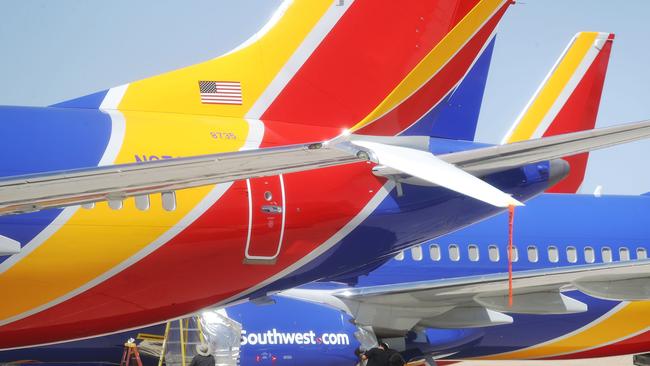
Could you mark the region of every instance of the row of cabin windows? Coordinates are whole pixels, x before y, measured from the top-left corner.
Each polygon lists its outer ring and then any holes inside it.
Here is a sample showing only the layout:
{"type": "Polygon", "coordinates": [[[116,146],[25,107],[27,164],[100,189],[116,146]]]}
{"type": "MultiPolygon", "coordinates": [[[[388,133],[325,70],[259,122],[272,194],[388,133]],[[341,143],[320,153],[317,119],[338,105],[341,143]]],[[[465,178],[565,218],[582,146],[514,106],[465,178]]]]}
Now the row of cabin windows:
{"type": "MultiPolygon", "coordinates": [[[[459,261],[461,257],[461,250],[458,244],[450,244],[447,249],[450,261],[459,261]]],[[[429,255],[432,261],[440,261],[442,258],[442,248],[437,244],[431,244],[429,247],[429,255]]],[[[480,259],[479,248],[476,244],[470,244],[467,248],[468,259],[473,262],[477,262],[480,259]]],[[[528,262],[537,263],[539,259],[538,247],[534,245],[529,245],[526,250],[528,262]]],[[[555,246],[547,246],[547,254],[549,262],[556,263],[560,260],[560,250],[555,246]]],[[[566,247],[566,258],[569,263],[576,263],[578,260],[578,251],[576,247],[571,246],[566,247]]],[[[499,248],[495,245],[488,245],[488,256],[491,262],[498,262],[500,258],[499,248]]],[[[596,260],[595,250],[591,247],[585,247],[583,253],[585,262],[593,264],[596,260]]],[[[419,245],[411,248],[411,255],[413,260],[420,261],[424,258],[422,246],[419,245]]],[[[612,249],[604,246],[601,250],[602,262],[613,262],[612,249]]],[[[631,260],[630,251],[626,246],[619,248],[619,257],[621,261],[631,260]]],[[[645,248],[640,247],[636,249],[636,259],[647,259],[647,252],[645,248]]],[[[517,262],[519,258],[518,248],[514,245],[512,249],[513,262],[517,262]]],[[[404,260],[404,250],[396,256],[397,260],[404,260]]]]}

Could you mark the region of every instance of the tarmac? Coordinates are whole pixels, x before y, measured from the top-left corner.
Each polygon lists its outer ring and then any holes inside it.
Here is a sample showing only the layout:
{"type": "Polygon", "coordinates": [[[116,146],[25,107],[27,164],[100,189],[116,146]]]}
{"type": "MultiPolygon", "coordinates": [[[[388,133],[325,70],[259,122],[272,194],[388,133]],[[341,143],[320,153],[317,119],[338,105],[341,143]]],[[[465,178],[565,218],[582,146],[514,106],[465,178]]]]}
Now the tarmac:
{"type": "Polygon", "coordinates": [[[621,356],[602,358],[585,359],[579,360],[555,361],[470,361],[462,362],[453,365],[464,366],[633,366],[632,356],[628,355],[626,356],[621,356]]]}

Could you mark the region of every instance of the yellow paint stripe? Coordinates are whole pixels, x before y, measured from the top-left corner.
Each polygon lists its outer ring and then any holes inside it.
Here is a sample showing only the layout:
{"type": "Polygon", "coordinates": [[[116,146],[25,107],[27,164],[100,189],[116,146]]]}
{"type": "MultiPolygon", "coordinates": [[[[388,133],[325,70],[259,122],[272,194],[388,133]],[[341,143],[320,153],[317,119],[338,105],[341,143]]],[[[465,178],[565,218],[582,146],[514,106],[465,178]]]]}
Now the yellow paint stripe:
{"type": "Polygon", "coordinates": [[[139,81],[130,84],[119,106],[119,110],[163,111],[196,114],[205,114],[236,117],[243,117],[266,88],[323,15],[332,4],[332,0],[311,0],[307,1],[294,1],[287,9],[276,25],[257,41],[242,49],[203,63],[139,81]],[[241,81],[243,101],[242,106],[234,105],[202,104],[200,100],[198,80],[227,81],[241,81]]]}
{"type": "Polygon", "coordinates": [[[572,336],[536,347],[495,356],[482,358],[480,359],[531,359],[549,357],[561,354],[578,352],[614,342],[644,330],[650,326],[650,317],[646,316],[650,313],[650,301],[637,301],[628,304],[605,320],[594,326],[572,336]]]}
{"type": "MultiPolygon", "coordinates": [[[[110,210],[104,202],[92,210],[78,209],[66,224],[35,250],[0,276],[0,293],[5,294],[0,311],[0,320],[13,317],[66,295],[113,268],[151,243],[176,224],[205,197],[212,186],[177,191],[177,210],[169,212],[163,210],[159,194],[151,196],[151,209],[143,212],[136,209],[132,199],[126,200],[122,210],[110,210]]],[[[170,114],[125,112],[127,122],[125,138],[115,163],[129,163],[135,161],[135,155],[169,155],[177,157],[238,150],[243,146],[248,132],[248,124],[242,119],[227,119],[217,120],[213,117],[170,114]],[[228,132],[231,139],[215,139],[210,132],[228,132]]]]}
{"type": "MultiPolygon", "coordinates": [[[[242,117],[273,79],[313,27],[332,4],[331,0],[293,1],[276,25],[257,41],[242,49],[207,62],[136,82],[130,84],[119,105],[127,120],[125,141],[115,163],[133,162],[135,154],[185,156],[239,150],[248,136],[248,124],[242,119],[215,120],[205,114],[242,117]],[[241,81],[244,101],[243,106],[205,105],[200,103],[198,80],[241,81]],[[209,133],[213,132],[229,132],[239,137],[235,140],[215,140],[209,133]],[[137,111],[158,111],[181,112],[185,114],[141,113],[137,111]]],[[[211,186],[177,191],[178,209],[173,212],[162,211],[160,197],[152,196],[151,210],[144,212],[138,211],[131,200],[126,201],[123,210],[113,211],[103,204],[90,211],[80,210],[45,243],[0,276],[0,293],[11,294],[0,309],[0,319],[7,319],[48,303],[68,294],[116,266],[150,244],[177,223],[207,195],[211,186]]]]}
{"type": "Polygon", "coordinates": [[[352,132],[359,129],[374,121],[394,108],[411,95],[442,68],[465,44],[502,4],[504,0],[482,0],[429,52],[407,76],[371,113],[353,127],[352,132]]]}
{"type": "Polygon", "coordinates": [[[531,138],[536,130],[560,95],[593,45],[599,32],[582,32],[575,40],[560,63],[557,66],[555,70],[541,90],[536,98],[522,117],[509,138],[508,143],[513,142],[527,140],[531,138]]]}

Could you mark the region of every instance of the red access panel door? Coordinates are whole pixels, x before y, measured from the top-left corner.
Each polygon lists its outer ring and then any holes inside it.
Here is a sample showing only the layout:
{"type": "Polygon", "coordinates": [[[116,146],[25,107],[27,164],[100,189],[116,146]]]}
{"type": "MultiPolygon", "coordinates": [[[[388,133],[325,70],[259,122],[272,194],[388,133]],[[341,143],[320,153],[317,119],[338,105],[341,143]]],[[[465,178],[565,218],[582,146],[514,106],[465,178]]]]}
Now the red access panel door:
{"type": "Polygon", "coordinates": [[[284,230],[286,210],[285,203],[285,195],[282,175],[269,177],[255,178],[247,180],[249,208],[249,228],[245,252],[246,260],[250,262],[274,263],[281,250],[284,230]]]}

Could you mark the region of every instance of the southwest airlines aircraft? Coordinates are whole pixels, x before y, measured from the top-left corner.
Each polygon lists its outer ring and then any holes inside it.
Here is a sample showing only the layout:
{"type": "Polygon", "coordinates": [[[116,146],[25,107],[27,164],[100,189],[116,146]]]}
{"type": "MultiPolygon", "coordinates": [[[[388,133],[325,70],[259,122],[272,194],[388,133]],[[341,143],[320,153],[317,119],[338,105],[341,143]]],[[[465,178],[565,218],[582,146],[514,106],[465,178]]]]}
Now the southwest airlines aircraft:
{"type": "MultiPolygon", "coordinates": [[[[468,289],[455,288],[452,284],[482,278],[485,282],[501,280],[507,267],[505,214],[407,251],[359,280],[359,285],[349,288],[336,284],[320,284],[271,298],[274,304],[258,305],[251,302],[227,307],[225,311],[230,318],[243,324],[240,365],[294,365],[351,366],[358,364],[357,349],[371,346],[375,336],[386,336],[390,345],[401,350],[406,359],[446,360],[489,359],[511,360],[532,359],[571,359],[650,352],[650,301],[628,301],[650,296],[642,281],[618,279],[614,281],[593,281],[567,283],[553,278],[591,267],[593,280],[599,277],[598,268],[604,265],[611,267],[642,262],[649,251],[650,231],[647,220],[650,196],[603,196],[546,194],[532,200],[517,215],[517,260],[514,264],[515,276],[522,281],[541,273],[565,272],[548,274],[529,288],[537,291],[526,294],[515,289],[514,308],[507,308],[503,285],[493,286],[497,301],[484,290],[486,283],[476,284],[468,289]],[[411,329],[398,332],[373,327],[377,333],[370,332],[362,325],[376,323],[367,318],[360,324],[361,314],[319,303],[334,291],[348,303],[379,308],[391,304],[394,320],[400,315],[395,309],[403,310],[411,329]],[[403,283],[417,283],[423,288],[437,283],[440,287],[433,291],[411,291],[383,298],[376,296],[358,297],[358,292],[390,287],[394,290],[403,283]],[[321,298],[301,300],[305,292],[321,292],[321,298]],[[570,287],[570,291],[556,292],[562,286],[570,287]],[[459,301],[471,307],[457,306],[459,301]]],[[[51,362],[119,362],[124,341],[141,333],[163,335],[165,327],[160,325],[135,331],[69,343],[0,352],[0,361],[35,360],[51,362]]],[[[157,358],[152,356],[147,362],[157,364],[157,358]]]]}
{"type": "MultiPolygon", "coordinates": [[[[650,121],[494,146],[471,142],[474,126],[457,121],[437,123],[436,114],[478,57],[510,3],[506,0],[471,0],[412,2],[304,0],[284,2],[269,24],[241,47],[210,61],[44,108],[2,107],[0,113],[2,143],[0,169],[0,245],[4,256],[0,258],[0,350],[86,337],[159,322],[208,307],[252,299],[314,280],[337,278],[378,265],[401,250],[481,220],[540,193],[566,173],[566,163],[560,157],[649,136],[650,121]]],[[[593,33],[580,42],[585,49],[605,47],[608,41],[593,33]]]]}
{"type": "MultiPolygon", "coordinates": [[[[601,197],[550,194],[536,198],[516,216],[516,245],[514,253],[515,286],[514,307],[507,307],[503,282],[506,266],[506,216],[499,216],[400,253],[396,258],[365,275],[348,274],[337,279],[356,284],[350,287],[335,283],[314,284],[269,298],[275,304],[263,306],[247,303],[226,308],[227,315],[243,324],[241,365],[274,364],[353,365],[358,362],[355,350],[373,345],[376,335],[386,338],[409,359],[473,359],[546,359],[590,357],[643,352],[650,349],[647,320],[648,302],[627,300],[647,299],[650,295],[642,285],[646,280],[649,231],[646,218],[650,197],[601,197]]],[[[613,36],[606,33],[580,33],[574,38],[506,137],[504,142],[593,128],[595,121],[613,36]],[[528,117],[543,100],[559,111],[546,120],[528,117]]],[[[158,326],[94,339],[43,347],[2,352],[0,360],[83,361],[115,361],[120,357],[124,340],[139,333],[163,334],[164,326],[158,326]]],[[[491,40],[444,108],[439,109],[438,121],[461,114],[469,121],[476,122],[493,44],[491,40]]],[[[575,192],[584,178],[587,154],[569,158],[579,162],[566,179],[551,189],[556,192],[575,192]]]]}

